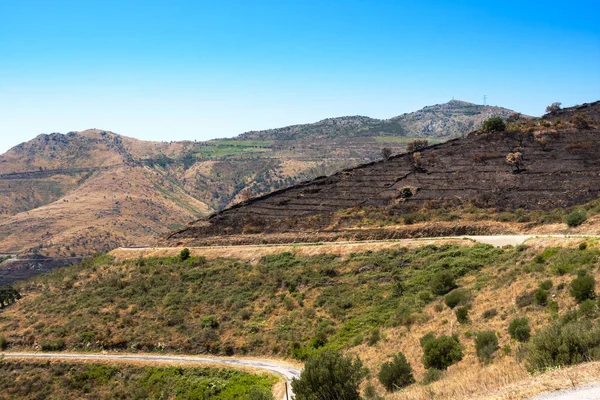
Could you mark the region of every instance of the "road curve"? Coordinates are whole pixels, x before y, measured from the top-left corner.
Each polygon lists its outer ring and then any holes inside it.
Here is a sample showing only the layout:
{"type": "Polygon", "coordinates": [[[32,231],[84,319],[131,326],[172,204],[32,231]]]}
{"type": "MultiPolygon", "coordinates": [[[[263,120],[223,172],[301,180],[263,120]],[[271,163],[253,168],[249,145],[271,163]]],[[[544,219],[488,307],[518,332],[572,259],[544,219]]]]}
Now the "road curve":
{"type": "Polygon", "coordinates": [[[300,376],[300,370],[290,366],[272,361],[215,357],[178,356],[158,355],[138,355],[130,354],[126,355],[108,354],[63,353],[1,353],[5,358],[46,359],[71,360],[100,361],[114,360],[125,361],[142,361],[167,362],[211,363],[256,368],[282,375],[288,383],[288,395],[290,400],[294,398],[290,383],[292,379],[300,376]]]}
{"type": "Polygon", "coordinates": [[[531,400],[596,400],[600,399],[600,383],[593,383],[595,384],[588,385],[581,387],[542,394],[530,399],[531,400]]]}

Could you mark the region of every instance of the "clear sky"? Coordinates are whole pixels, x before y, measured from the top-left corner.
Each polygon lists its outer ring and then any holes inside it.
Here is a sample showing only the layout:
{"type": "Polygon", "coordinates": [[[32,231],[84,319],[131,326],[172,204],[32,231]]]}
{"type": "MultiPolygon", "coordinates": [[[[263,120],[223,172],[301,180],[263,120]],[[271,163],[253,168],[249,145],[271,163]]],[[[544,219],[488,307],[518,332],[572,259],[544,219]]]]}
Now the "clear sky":
{"type": "Polygon", "coordinates": [[[328,117],[359,114],[384,119],[455,98],[480,104],[485,93],[489,103],[540,116],[548,104],[558,100],[566,106],[600,99],[600,1],[426,1],[238,0],[185,1],[123,0],[0,0],[0,152],[43,133],[101,128],[141,139],[155,140],[206,139],[231,136],[247,131],[315,121],[328,117]]]}

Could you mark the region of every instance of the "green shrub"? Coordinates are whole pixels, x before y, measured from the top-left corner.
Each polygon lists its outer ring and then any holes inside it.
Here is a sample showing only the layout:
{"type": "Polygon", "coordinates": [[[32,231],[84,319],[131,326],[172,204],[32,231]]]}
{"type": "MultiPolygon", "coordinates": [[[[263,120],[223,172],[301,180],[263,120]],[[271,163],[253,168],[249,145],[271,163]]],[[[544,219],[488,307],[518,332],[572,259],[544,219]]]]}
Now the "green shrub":
{"type": "Polygon", "coordinates": [[[297,400],[333,399],[360,400],[359,387],[361,382],[367,375],[367,371],[358,357],[354,359],[350,356],[344,356],[340,352],[326,351],[311,357],[309,357],[299,378],[292,381],[291,385],[297,400]]]}
{"type": "Polygon", "coordinates": [[[454,274],[449,271],[440,271],[433,275],[431,279],[430,286],[434,294],[439,295],[443,295],[449,292],[457,287],[455,280],[454,274]]]}
{"type": "Polygon", "coordinates": [[[578,249],[584,251],[582,250],[586,250],[588,246],[586,242],[583,242],[579,244],[578,249]]]}
{"type": "Polygon", "coordinates": [[[497,309],[493,308],[494,309],[489,309],[483,312],[482,317],[486,320],[490,319],[496,316],[498,313],[497,309]]]}
{"type": "Polygon", "coordinates": [[[548,296],[548,292],[547,291],[540,288],[534,294],[535,303],[541,306],[545,306],[547,303],[548,296]]]}
{"type": "Polygon", "coordinates": [[[445,304],[451,309],[455,307],[460,304],[464,304],[466,301],[468,296],[468,292],[464,289],[455,289],[446,295],[444,299],[445,304]]]}
{"type": "Polygon", "coordinates": [[[203,316],[200,322],[200,326],[203,328],[208,328],[215,329],[219,327],[219,323],[215,315],[206,315],[208,316],[203,316]]]}
{"type": "Polygon", "coordinates": [[[528,362],[530,370],[544,370],[549,368],[567,365],[572,365],[589,361],[600,360],[600,325],[597,321],[593,321],[586,319],[580,320],[560,321],[538,332],[532,339],[528,354],[528,362]]]}
{"type": "Polygon", "coordinates": [[[377,344],[381,339],[381,333],[379,328],[373,328],[370,333],[367,339],[367,343],[369,346],[373,346],[377,344]]]}
{"type": "Polygon", "coordinates": [[[0,336],[0,350],[4,350],[6,349],[8,344],[6,338],[4,336],[0,336]]]}
{"type": "Polygon", "coordinates": [[[366,385],[364,392],[364,398],[367,400],[384,400],[383,397],[379,396],[375,387],[373,384],[370,383],[366,385]]]}
{"type": "Polygon", "coordinates": [[[271,391],[268,390],[268,389],[257,386],[253,386],[248,394],[247,400],[274,400],[274,397],[271,391]]]}
{"type": "Polygon", "coordinates": [[[593,318],[596,314],[597,309],[596,302],[590,299],[588,299],[580,303],[578,312],[581,317],[588,318],[593,318]]]}
{"type": "Polygon", "coordinates": [[[498,339],[495,333],[491,331],[484,331],[476,334],[475,341],[476,353],[480,361],[488,363],[492,358],[495,351],[499,349],[498,343],[498,339]]]}
{"type": "Polygon", "coordinates": [[[464,306],[458,308],[455,313],[457,318],[458,322],[462,324],[465,324],[469,322],[468,311],[469,311],[468,307],[464,306]]]}
{"type": "Polygon", "coordinates": [[[539,287],[540,289],[545,290],[547,291],[551,289],[553,285],[552,280],[548,280],[550,279],[540,282],[539,287]]]}
{"type": "Polygon", "coordinates": [[[588,275],[585,271],[580,271],[577,277],[571,282],[570,287],[570,293],[573,298],[579,303],[589,299],[593,299],[595,296],[595,279],[592,275],[588,275]]]}
{"type": "Polygon", "coordinates": [[[179,256],[180,261],[185,261],[190,258],[190,251],[188,248],[184,248],[180,253],[179,256]]]}
{"type": "Polygon", "coordinates": [[[64,350],[66,345],[65,344],[64,340],[60,339],[55,339],[57,340],[49,340],[41,342],[41,350],[44,351],[60,351],[64,350]]]}
{"type": "Polygon", "coordinates": [[[565,221],[569,227],[577,227],[581,225],[587,218],[585,212],[584,212],[580,210],[577,210],[570,213],[565,217],[565,221]]]}
{"type": "Polygon", "coordinates": [[[426,333],[428,334],[423,335],[420,339],[420,344],[422,348],[424,348],[426,343],[432,340],[435,340],[435,335],[431,332],[426,333]]]}
{"type": "Polygon", "coordinates": [[[386,390],[390,392],[400,389],[415,382],[412,369],[405,356],[400,352],[394,356],[393,361],[384,363],[381,367],[378,377],[379,380],[386,390]]]}
{"type": "Polygon", "coordinates": [[[442,371],[434,368],[429,368],[426,372],[423,379],[423,385],[427,385],[434,382],[439,380],[442,377],[443,373],[442,371]]]}
{"type": "Polygon", "coordinates": [[[461,360],[463,356],[462,349],[457,337],[453,336],[447,336],[443,335],[436,339],[432,339],[425,342],[424,348],[423,363],[426,368],[435,368],[441,370],[445,370],[451,365],[461,360]]]}
{"type": "Polygon", "coordinates": [[[517,318],[513,319],[509,326],[508,330],[511,337],[512,338],[521,342],[527,342],[530,337],[530,329],[529,322],[528,318],[524,317],[522,318],[517,318]]]}
{"type": "Polygon", "coordinates": [[[506,127],[505,123],[502,118],[498,117],[494,117],[487,120],[483,123],[482,130],[484,132],[500,132],[505,131],[506,127]]]}

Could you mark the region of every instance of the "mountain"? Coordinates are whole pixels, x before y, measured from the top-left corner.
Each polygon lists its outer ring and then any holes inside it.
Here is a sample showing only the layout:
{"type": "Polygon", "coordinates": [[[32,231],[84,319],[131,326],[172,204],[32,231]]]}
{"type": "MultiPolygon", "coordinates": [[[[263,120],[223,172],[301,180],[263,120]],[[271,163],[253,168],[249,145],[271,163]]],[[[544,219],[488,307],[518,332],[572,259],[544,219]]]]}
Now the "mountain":
{"type": "Polygon", "coordinates": [[[600,188],[600,101],[555,113],[539,120],[524,119],[517,122],[508,130],[488,133],[474,132],[465,137],[422,148],[418,151],[396,155],[384,160],[365,164],[252,199],[224,210],[215,215],[171,235],[168,242],[172,244],[183,243],[190,244],[205,237],[218,236],[333,230],[339,230],[338,221],[353,210],[378,210],[382,218],[407,215],[425,210],[446,209],[459,206],[512,211],[520,209],[547,211],[580,205],[599,198],[600,188]]]}
{"type": "Polygon", "coordinates": [[[404,151],[406,144],[415,138],[425,137],[434,143],[467,133],[491,116],[507,116],[514,113],[510,110],[455,101],[385,120],[378,120],[365,117],[331,118],[314,124],[300,125],[260,132],[248,132],[235,138],[206,141],[158,142],[143,141],[96,129],[78,132],[44,134],[11,149],[0,158],[0,253],[29,253],[57,257],[80,256],[125,245],[141,245],[150,243],[153,238],[182,227],[194,220],[249,198],[380,158],[382,147],[389,147],[395,154],[404,151]]]}
{"type": "Polygon", "coordinates": [[[506,118],[516,112],[500,107],[479,105],[457,100],[453,100],[449,102],[426,107],[418,111],[383,120],[374,119],[362,116],[357,116],[330,118],[311,124],[295,125],[282,128],[247,132],[238,136],[240,140],[296,140],[308,138],[312,140],[319,139],[338,139],[342,137],[375,137],[379,136],[422,137],[435,139],[460,137],[480,127],[483,122],[492,117],[499,117],[506,118]]]}

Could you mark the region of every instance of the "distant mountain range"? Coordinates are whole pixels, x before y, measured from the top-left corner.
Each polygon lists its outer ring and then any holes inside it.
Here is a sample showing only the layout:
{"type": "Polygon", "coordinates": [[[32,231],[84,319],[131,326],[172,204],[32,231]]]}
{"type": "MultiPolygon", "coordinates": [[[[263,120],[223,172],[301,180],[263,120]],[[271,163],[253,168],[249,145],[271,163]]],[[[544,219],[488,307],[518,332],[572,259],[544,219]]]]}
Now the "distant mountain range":
{"type": "Polygon", "coordinates": [[[493,116],[507,117],[515,111],[498,107],[484,106],[458,101],[453,101],[385,120],[362,117],[331,118],[315,123],[261,131],[246,132],[235,138],[196,142],[152,142],[137,140],[106,131],[96,129],[78,132],[43,134],[0,155],[0,253],[34,253],[52,256],[78,256],[111,249],[117,246],[147,244],[156,236],[184,226],[189,222],[244,199],[362,163],[381,158],[381,147],[390,147],[394,153],[402,152],[408,142],[417,138],[426,138],[434,143],[461,136],[480,127],[483,121],[493,116]]]}

